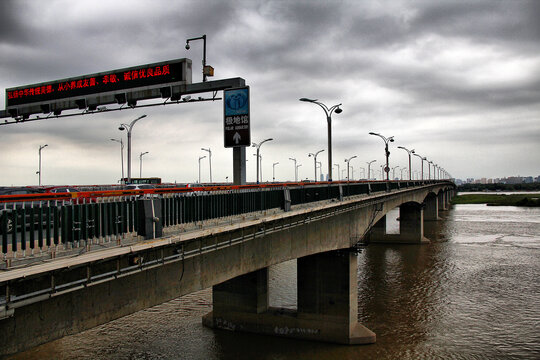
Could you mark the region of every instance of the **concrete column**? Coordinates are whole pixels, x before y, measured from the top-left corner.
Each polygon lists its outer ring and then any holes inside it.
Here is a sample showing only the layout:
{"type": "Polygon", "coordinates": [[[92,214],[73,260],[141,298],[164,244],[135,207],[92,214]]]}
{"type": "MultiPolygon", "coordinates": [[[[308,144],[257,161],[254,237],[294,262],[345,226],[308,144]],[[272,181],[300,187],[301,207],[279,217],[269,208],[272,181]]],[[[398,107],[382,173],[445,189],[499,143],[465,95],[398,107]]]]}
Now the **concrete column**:
{"type": "Polygon", "coordinates": [[[268,308],[268,270],[264,269],[233,279],[213,287],[213,311],[203,318],[203,324],[209,327],[234,331],[239,331],[310,340],[346,344],[361,344],[374,343],[377,335],[357,322],[358,300],[357,275],[357,255],[347,252],[333,252],[313,255],[298,259],[298,311],[272,308],[268,308]]]}
{"type": "Polygon", "coordinates": [[[445,199],[445,192],[439,192],[438,197],[438,210],[441,211],[447,210],[447,203],[445,199]]]}
{"type": "Polygon", "coordinates": [[[260,270],[240,276],[220,284],[213,286],[212,292],[213,298],[213,308],[214,316],[225,316],[230,312],[235,312],[252,313],[256,314],[266,312],[268,309],[269,300],[268,289],[268,267],[260,270]]]}
{"type": "Polygon", "coordinates": [[[429,196],[425,199],[424,204],[425,204],[424,211],[424,221],[433,221],[440,220],[439,216],[438,215],[438,197],[436,196],[429,196]]]}
{"type": "Polygon", "coordinates": [[[372,228],[369,233],[369,241],[372,243],[384,243],[407,244],[413,244],[430,243],[429,239],[425,238],[423,225],[424,217],[424,210],[422,205],[417,203],[405,203],[400,206],[400,234],[386,234],[385,228],[386,226],[386,221],[385,217],[381,218],[372,228]]]}
{"type": "Polygon", "coordinates": [[[361,344],[374,343],[376,339],[376,334],[357,322],[358,312],[357,268],[358,264],[356,253],[333,251],[309,256],[298,259],[298,321],[299,325],[312,333],[310,338],[345,344],[361,344]]]}

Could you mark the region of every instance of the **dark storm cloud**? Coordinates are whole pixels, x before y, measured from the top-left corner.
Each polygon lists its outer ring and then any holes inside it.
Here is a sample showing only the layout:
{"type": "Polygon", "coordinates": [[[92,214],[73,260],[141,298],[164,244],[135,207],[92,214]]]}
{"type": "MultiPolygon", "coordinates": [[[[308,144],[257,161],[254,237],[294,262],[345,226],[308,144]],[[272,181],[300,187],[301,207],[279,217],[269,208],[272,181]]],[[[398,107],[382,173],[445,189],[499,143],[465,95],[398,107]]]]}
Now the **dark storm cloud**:
{"type": "Polygon", "coordinates": [[[27,42],[30,37],[25,22],[25,18],[21,16],[23,12],[22,9],[24,8],[21,3],[15,0],[5,0],[0,2],[0,12],[1,16],[0,27],[0,45],[5,44],[18,44],[27,42]]]}

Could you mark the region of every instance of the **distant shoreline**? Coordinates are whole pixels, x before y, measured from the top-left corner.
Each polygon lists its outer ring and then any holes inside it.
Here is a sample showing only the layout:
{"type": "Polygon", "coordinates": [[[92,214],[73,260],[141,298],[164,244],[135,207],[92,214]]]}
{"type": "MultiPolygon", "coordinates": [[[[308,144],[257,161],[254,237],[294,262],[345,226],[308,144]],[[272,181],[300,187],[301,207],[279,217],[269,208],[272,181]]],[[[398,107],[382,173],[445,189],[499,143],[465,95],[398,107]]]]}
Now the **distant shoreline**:
{"type": "Polygon", "coordinates": [[[488,192],[480,194],[464,194],[458,195],[452,199],[452,204],[486,204],[489,206],[511,206],[534,207],[540,207],[540,194],[522,194],[518,193],[508,194],[498,194],[495,192],[488,192]]]}

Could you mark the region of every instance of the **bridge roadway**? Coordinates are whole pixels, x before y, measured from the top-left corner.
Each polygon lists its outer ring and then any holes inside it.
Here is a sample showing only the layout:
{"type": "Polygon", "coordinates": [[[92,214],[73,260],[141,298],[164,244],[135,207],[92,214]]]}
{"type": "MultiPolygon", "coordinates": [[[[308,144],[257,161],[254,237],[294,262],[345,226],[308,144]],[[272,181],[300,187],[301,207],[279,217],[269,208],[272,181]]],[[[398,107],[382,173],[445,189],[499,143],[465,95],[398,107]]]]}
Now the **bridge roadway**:
{"type": "Polygon", "coordinates": [[[290,211],[277,210],[259,214],[256,218],[241,216],[165,237],[65,258],[58,258],[41,264],[0,272],[0,348],[0,355],[19,352],[49,341],[90,328],[195,291],[213,286],[213,311],[204,317],[203,324],[217,328],[348,344],[375,343],[375,334],[357,322],[357,260],[355,252],[350,250],[360,241],[421,244],[429,241],[423,237],[423,221],[438,220],[438,211],[446,209],[456,186],[450,181],[438,181],[407,188],[323,201],[291,207],[290,211]],[[268,305],[268,266],[298,258],[298,310],[289,312],[277,311],[268,305]],[[385,213],[400,206],[400,235],[387,235],[385,229],[385,213]]]}

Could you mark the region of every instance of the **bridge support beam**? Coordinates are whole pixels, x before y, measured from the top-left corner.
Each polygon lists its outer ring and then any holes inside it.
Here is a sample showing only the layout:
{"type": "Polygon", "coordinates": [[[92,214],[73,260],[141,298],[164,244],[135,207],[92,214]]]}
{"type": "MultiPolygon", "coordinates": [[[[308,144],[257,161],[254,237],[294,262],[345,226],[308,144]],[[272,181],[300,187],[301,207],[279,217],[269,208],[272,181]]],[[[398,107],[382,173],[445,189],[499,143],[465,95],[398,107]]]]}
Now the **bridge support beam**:
{"type": "Polygon", "coordinates": [[[422,204],[415,203],[409,202],[411,203],[405,203],[400,206],[400,215],[399,219],[400,223],[400,234],[386,234],[386,216],[383,216],[372,228],[368,234],[370,243],[376,243],[414,244],[429,243],[429,239],[424,237],[424,210],[422,204]]]}
{"type": "Polygon", "coordinates": [[[438,210],[443,211],[448,209],[448,199],[447,192],[441,191],[438,195],[438,210]]]}
{"type": "Polygon", "coordinates": [[[203,318],[203,324],[210,327],[228,330],[249,332],[277,336],[317,341],[347,344],[367,344],[376,342],[376,334],[357,322],[358,301],[357,294],[357,255],[347,252],[332,251],[309,256],[298,259],[298,311],[272,308],[268,308],[268,268],[244,275],[215,286],[213,290],[214,310],[203,318]]]}
{"type": "Polygon", "coordinates": [[[424,210],[424,221],[432,221],[441,220],[438,215],[438,197],[436,196],[427,196],[424,202],[425,205],[424,210]]]}

